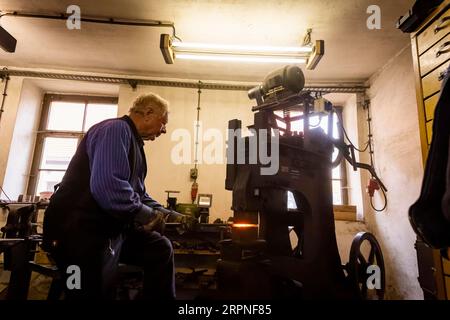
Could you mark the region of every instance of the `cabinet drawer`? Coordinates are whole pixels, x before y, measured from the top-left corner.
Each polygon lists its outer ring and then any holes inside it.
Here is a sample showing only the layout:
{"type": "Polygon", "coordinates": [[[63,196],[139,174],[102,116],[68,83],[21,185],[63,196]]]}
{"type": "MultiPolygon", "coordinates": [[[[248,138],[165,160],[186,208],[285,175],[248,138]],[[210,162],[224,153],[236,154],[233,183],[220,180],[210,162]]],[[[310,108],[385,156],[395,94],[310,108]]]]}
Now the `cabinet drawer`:
{"type": "Polygon", "coordinates": [[[427,98],[436,93],[440,91],[440,89],[443,78],[444,73],[447,68],[447,64],[445,63],[423,78],[422,77],[422,82],[423,98],[427,98]]]}
{"type": "Polygon", "coordinates": [[[443,264],[443,270],[444,274],[448,275],[449,277],[450,275],[450,261],[446,259],[442,258],[443,264]]]}
{"type": "Polygon", "coordinates": [[[427,143],[430,145],[431,144],[432,136],[432,131],[433,121],[428,121],[426,124],[427,139],[427,143]]]}
{"type": "Polygon", "coordinates": [[[435,68],[450,59],[450,33],[437,43],[429,50],[422,55],[419,59],[420,67],[420,73],[422,77],[427,74],[435,68]]]}
{"type": "Polygon", "coordinates": [[[417,240],[415,244],[416,251],[418,260],[418,268],[419,276],[418,278],[420,285],[424,291],[428,292],[433,295],[435,295],[437,291],[436,285],[434,259],[434,254],[433,250],[428,247],[421,241],[417,240]]]}
{"type": "Polygon", "coordinates": [[[450,277],[446,276],[445,279],[445,283],[447,295],[447,300],[450,300],[450,277]]]}
{"type": "Polygon", "coordinates": [[[426,121],[432,120],[434,117],[434,111],[439,99],[440,93],[438,92],[429,98],[424,101],[426,121]]]}
{"type": "Polygon", "coordinates": [[[422,32],[417,36],[417,40],[419,52],[421,54],[431,47],[437,42],[450,32],[450,8],[437,19],[422,32]]]}

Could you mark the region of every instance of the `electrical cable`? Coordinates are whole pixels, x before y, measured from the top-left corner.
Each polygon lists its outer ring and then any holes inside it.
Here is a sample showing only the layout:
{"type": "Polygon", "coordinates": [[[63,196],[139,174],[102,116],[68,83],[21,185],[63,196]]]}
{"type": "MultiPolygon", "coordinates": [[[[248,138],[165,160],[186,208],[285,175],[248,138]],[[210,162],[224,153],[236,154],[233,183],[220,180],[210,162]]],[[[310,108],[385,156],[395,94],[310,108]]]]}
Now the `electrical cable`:
{"type": "Polygon", "coordinates": [[[373,136],[371,130],[371,119],[372,121],[370,114],[370,103],[368,100],[365,104],[365,105],[367,109],[367,114],[368,132],[369,151],[370,159],[370,163],[373,168],[374,166],[373,154],[374,152],[372,142],[372,138],[373,136]]]}
{"type": "Polygon", "coordinates": [[[173,39],[174,38],[180,41],[181,42],[183,41],[177,36],[176,35],[175,27],[176,26],[172,25],[173,34],[172,32],[173,39]]]}
{"type": "Polygon", "coordinates": [[[345,137],[349,143],[356,151],[361,152],[361,153],[366,151],[369,146],[370,142],[370,140],[367,140],[365,143],[364,147],[361,149],[355,146],[350,139],[343,125],[341,116],[337,111],[336,114],[338,117],[338,122],[340,126],[343,131],[345,137]]]}
{"type": "MultiPolygon", "coordinates": [[[[195,146],[195,150],[194,169],[197,169],[198,157],[198,153],[199,135],[199,131],[200,123],[199,125],[200,117],[200,109],[201,111],[200,104],[200,99],[202,91],[201,90],[202,83],[200,80],[198,83],[198,92],[197,90],[198,96],[197,115],[196,122],[196,126],[195,146]]],[[[196,180],[195,178],[194,182],[196,180]]]]}
{"type": "Polygon", "coordinates": [[[377,212],[380,212],[384,211],[387,206],[388,200],[387,202],[387,197],[385,191],[382,189],[384,188],[380,188],[382,192],[384,198],[384,202],[385,202],[383,207],[381,208],[383,209],[378,209],[374,207],[373,201],[373,197],[370,197],[370,204],[373,210],[377,212]]]}
{"type": "Polygon", "coordinates": [[[198,161],[198,154],[199,138],[200,116],[200,102],[202,83],[200,80],[198,83],[198,99],[197,112],[195,140],[195,154],[194,167],[193,172],[194,170],[193,176],[191,170],[191,178],[193,177],[194,182],[192,183],[191,190],[191,199],[193,204],[194,204],[198,191],[198,185],[197,181],[198,175],[197,167],[198,161]]]}
{"type": "Polygon", "coordinates": [[[307,32],[305,36],[304,35],[303,44],[301,45],[306,46],[310,46],[312,45],[311,38],[312,29],[307,29],[307,32]]]}
{"type": "MultiPolygon", "coordinates": [[[[374,154],[373,141],[373,136],[371,128],[371,121],[372,121],[370,113],[370,101],[366,101],[364,105],[366,107],[367,111],[368,134],[368,143],[370,159],[370,165],[375,169],[373,154],[374,154]]],[[[388,204],[388,200],[385,192],[383,188],[380,188],[382,192],[384,200],[384,206],[380,209],[375,208],[372,197],[370,197],[370,204],[373,210],[377,212],[381,212],[384,211],[388,204]]]]}
{"type": "MultiPolygon", "coordinates": [[[[9,75],[6,73],[3,78],[1,79],[5,81],[5,83],[4,88],[2,96],[2,100],[0,108],[0,124],[1,122],[2,115],[4,111],[4,107],[5,101],[7,95],[7,91],[8,83],[10,79],[9,75]]],[[[2,69],[2,70],[7,72],[8,69],[6,67],[2,69]]]]}
{"type": "MultiPolygon", "coordinates": [[[[374,165],[373,154],[374,152],[372,144],[372,138],[373,136],[371,130],[370,104],[369,102],[366,102],[365,106],[367,109],[368,136],[367,141],[362,149],[356,147],[349,138],[347,133],[343,125],[342,115],[336,112],[338,118],[338,122],[343,132],[345,137],[349,143],[351,147],[359,152],[364,152],[369,149],[370,160],[370,164],[374,169],[374,165]]],[[[386,194],[382,187],[380,188],[382,192],[384,200],[384,206],[380,209],[375,208],[372,197],[370,197],[370,204],[373,210],[377,212],[383,212],[387,206],[388,202],[386,194]]]]}
{"type": "Polygon", "coordinates": [[[319,120],[317,124],[315,125],[314,125],[310,123],[310,128],[316,128],[320,126],[322,120],[322,116],[323,115],[319,114],[319,120]]]}
{"type": "Polygon", "coordinates": [[[2,192],[6,197],[8,200],[9,201],[11,201],[10,197],[9,197],[1,186],[0,187],[0,197],[2,192]]]}

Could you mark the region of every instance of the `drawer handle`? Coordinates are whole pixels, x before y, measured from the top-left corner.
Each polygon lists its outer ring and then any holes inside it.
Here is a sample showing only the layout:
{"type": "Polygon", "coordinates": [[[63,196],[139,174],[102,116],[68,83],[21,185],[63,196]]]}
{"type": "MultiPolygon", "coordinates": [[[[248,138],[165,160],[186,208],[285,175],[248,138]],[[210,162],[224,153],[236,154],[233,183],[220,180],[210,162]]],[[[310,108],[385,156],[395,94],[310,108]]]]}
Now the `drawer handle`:
{"type": "Polygon", "coordinates": [[[450,20],[450,16],[446,16],[445,18],[444,16],[436,26],[434,30],[434,32],[435,34],[439,32],[440,30],[445,29],[448,25],[443,26],[443,25],[446,21],[450,20]]]}
{"type": "Polygon", "coordinates": [[[437,58],[442,54],[448,52],[448,46],[450,45],[450,41],[446,41],[445,43],[440,46],[438,51],[436,53],[436,58],[437,58]]]}
{"type": "Polygon", "coordinates": [[[438,81],[442,81],[445,77],[447,72],[446,71],[442,71],[442,73],[441,71],[438,77],[438,81]]]}

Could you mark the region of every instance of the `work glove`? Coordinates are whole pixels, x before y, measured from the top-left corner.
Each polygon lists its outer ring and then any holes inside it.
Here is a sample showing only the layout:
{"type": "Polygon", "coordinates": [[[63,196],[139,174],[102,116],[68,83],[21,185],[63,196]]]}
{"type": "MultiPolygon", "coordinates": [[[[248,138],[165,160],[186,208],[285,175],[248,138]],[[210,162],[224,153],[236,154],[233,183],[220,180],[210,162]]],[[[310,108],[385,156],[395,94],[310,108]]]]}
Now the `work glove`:
{"type": "Polygon", "coordinates": [[[189,215],[182,214],[178,212],[172,210],[167,214],[166,218],[166,222],[169,223],[180,223],[184,229],[190,229],[194,226],[197,221],[193,216],[189,215]]]}
{"type": "Polygon", "coordinates": [[[159,210],[155,209],[153,213],[153,216],[149,222],[145,224],[138,226],[138,230],[146,232],[151,232],[155,231],[160,233],[161,234],[165,233],[164,232],[165,226],[165,214],[159,210]]]}

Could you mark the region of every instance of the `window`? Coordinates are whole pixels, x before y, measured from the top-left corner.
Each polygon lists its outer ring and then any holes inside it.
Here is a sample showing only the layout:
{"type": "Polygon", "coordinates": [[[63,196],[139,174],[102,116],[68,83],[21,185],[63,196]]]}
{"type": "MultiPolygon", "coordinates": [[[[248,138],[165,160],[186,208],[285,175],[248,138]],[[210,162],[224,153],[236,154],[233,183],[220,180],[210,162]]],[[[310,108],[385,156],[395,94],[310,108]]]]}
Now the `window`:
{"type": "Polygon", "coordinates": [[[53,191],[54,185],[61,181],[70,161],[73,156],[80,141],[88,129],[95,124],[103,120],[117,117],[117,98],[104,97],[57,95],[50,94],[45,95],[34,155],[28,187],[27,194],[38,194],[45,191],[53,191]]]}
{"type": "MultiPolygon", "coordinates": [[[[346,170],[345,161],[342,161],[339,165],[332,170],[332,181],[333,203],[335,205],[344,205],[348,204],[348,198],[346,176],[346,170]]],[[[318,115],[310,116],[309,121],[310,128],[321,127],[327,134],[328,130],[328,115],[324,114],[322,115],[318,115]]],[[[332,124],[333,138],[339,138],[339,133],[338,126],[339,126],[337,114],[338,112],[342,117],[342,108],[335,107],[336,113],[333,114],[333,122],[332,124]]],[[[304,126],[303,119],[290,122],[290,132],[303,132],[304,126]]],[[[302,112],[298,111],[289,111],[289,117],[294,118],[302,115],[302,112]]],[[[288,205],[295,209],[295,202],[292,195],[288,195],[288,205]]],[[[281,128],[286,129],[286,124],[277,119],[277,125],[281,128]]],[[[283,117],[283,111],[278,111],[274,113],[279,117],[283,117]]],[[[335,147],[333,154],[333,160],[337,157],[338,151],[335,147]]]]}

